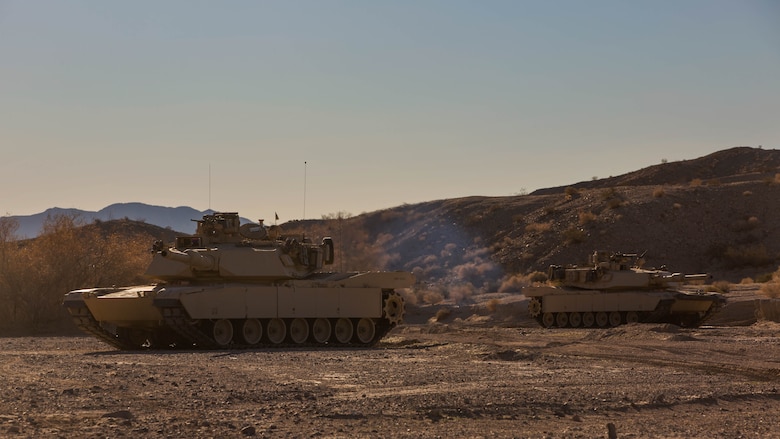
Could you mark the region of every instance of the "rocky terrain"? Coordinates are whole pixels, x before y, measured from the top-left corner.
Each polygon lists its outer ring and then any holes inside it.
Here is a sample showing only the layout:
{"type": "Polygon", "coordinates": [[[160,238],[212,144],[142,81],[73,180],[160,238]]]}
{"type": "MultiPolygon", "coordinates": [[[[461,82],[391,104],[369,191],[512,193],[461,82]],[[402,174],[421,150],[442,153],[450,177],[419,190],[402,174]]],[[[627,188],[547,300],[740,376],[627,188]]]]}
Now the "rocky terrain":
{"type": "Polygon", "coordinates": [[[470,306],[447,302],[410,308],[405,324],[393,330],[377,347],[369,349],[298,349],[221,351],[119,351],[87,337],[30,337],[0,338],[0,368],[3,378],[0,396],[0,437],[399,437],[422,438],[477,437],[581,438],[601,437],[728,438],[777,437],[780,425],[780,324],[765,318],[777,317],[778,305],[759,295],[757,285],[738,285],[728,293],[729,303],[707,326],[688,330],[665,324],[635,324],[606,329],[544,329],[528,318],[523,295],[494,293],[473,297],[470,306]]]}

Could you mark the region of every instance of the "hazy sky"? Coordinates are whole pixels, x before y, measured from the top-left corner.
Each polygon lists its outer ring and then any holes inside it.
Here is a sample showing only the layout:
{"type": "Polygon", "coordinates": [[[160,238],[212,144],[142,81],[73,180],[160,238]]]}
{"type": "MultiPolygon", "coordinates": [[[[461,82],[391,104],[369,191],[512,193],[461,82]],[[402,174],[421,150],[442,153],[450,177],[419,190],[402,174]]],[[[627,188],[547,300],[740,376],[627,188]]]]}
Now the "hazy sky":
{"type": "Polygon", "coordinates": [[[0,1],[0,214],[29,215],[54,206],[96,210],[120,201],[240,212],[244,217],[287,220],[340,212],[356,214],[417,202],[476,195],[501,196],[625,173],[662,162],[695,158],[736,145],[780,148],[780,2],[772,0],[532,1],[415,0],[383,1],[0,1]]]}

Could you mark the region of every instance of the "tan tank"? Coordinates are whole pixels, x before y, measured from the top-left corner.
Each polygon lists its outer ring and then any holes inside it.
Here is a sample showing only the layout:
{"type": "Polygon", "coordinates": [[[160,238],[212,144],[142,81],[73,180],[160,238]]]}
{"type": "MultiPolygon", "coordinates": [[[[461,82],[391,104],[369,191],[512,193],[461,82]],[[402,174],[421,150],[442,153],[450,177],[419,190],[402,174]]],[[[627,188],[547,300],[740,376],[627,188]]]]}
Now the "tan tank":
{"type": "Polygon", "coordinates": [[[528,312],[544,327],[599,327],[616,326],[626,323],[649,322],[665,322],[687,327],[699,326],[725,304],[725,298],[718,293],[682,291],[678,288],[684,284],[703,284],[711,277],[706,274],[685,275],[668,271],[663,267],[657,270],[640,268],[637,264],[640,258],[636,254],[609,253],[596,251],[590,257],[588,266],[551,266],[549,270],[549,285],[525,287],[522,293],[529,298],[528,312]]]}
{"type": "Polygon", "coordinates": [[[159,240],[152,245],[154,255],[145,275],[160,282],[155,284],[117,288],[97,288],[72,291],[65,296],[64,304],[80,329],[120,349],[138,349],[143,347],[210,348],[303,345],[373,345],[388,331],[403,320],[405,302],[395,289],[411,287],[415,280],[409,272],[322,272],[323,266],[334,263],[334,245],[331,237],[314,244],[306,237],[282,235],[280,226],[265,227],[261,224],[241,224],[237,213],[215,213],[198,220],[196,235],[176,237],[175,246],[167,248],[159,240]]]}

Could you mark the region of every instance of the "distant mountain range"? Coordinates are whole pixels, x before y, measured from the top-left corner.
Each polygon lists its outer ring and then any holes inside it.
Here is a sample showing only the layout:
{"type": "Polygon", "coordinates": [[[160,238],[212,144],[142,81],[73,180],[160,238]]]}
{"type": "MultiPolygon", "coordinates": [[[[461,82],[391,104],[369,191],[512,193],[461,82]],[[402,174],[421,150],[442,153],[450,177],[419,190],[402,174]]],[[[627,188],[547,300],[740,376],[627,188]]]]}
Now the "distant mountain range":
{"type": "MultiPolygon", "coordinates": [[[[174,231],[187,234],[195,232],[196,226],[194,220],[201,219],[203,215],[213,213],[213,210],[199,211],[187,206],[173,207],[156,206],[135,202],[131,203],[115,203],[96,212],[70,208],[51,208],[41,213],[23,216],[10,216],[17,221],[19,226],[16,233],[19,238],[34,238],[40,234],[44,223],[48,216],[71,215],[87,224],[96,220],[105,221],[127,218],[127,219],[141,221],[164,228],[169,228],[174,231]]],[[[242,218],[242,223],[251,221],[242,218]]]]}

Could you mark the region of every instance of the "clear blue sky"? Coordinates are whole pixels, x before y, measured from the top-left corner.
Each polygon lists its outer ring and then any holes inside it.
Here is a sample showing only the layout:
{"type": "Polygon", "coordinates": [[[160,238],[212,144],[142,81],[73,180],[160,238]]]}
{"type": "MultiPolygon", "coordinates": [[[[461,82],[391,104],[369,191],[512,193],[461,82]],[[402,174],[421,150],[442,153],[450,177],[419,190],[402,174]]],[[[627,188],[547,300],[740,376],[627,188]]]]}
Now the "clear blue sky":
{"type": "Polygon", "coordinates": [[[628,172],[662,162],[695,158],[736,145],[780,148],[780,2],[735,0],[571,1],[195,1],[0,1],[0,214],[28,215],[56,206],[96,210],[118,201],[239,211],[245,217],[270,219],[276,211],[282,221],[304,217],[313,218],[341,211],[356,214],[417,202],[476,195],[503,196],[628,172]]]}

